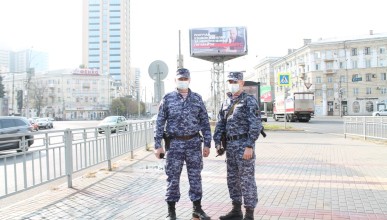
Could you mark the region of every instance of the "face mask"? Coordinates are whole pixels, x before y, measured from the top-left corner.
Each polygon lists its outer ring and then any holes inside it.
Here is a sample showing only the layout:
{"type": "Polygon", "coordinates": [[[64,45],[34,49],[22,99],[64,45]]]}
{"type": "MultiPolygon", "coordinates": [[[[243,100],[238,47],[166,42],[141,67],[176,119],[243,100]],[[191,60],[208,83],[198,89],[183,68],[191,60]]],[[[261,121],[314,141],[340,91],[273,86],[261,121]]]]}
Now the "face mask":
{"type": "Polygon", "coordinates": [[[181,81],[177,80],[177,84],[176,82],[177,86],[177,88],[180,89],[188,89],[189,85],[189,81],[181,81]]]}
{"type": "Polygon", "coordinates": [[[231,93],[234,94],[239,91],[239,84],[228,84],[228,88],[231,93]]]}

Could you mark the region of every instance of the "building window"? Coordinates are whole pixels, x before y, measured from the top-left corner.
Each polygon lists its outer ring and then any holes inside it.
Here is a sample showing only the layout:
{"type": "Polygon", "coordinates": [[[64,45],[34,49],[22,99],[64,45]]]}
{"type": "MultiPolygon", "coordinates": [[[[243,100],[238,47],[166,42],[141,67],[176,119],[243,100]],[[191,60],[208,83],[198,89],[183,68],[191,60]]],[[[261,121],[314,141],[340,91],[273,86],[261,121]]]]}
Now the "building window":
{"type": "Polygon", "coordinates": [[[346,76],[340,76],[340,82],[346,82],[347,80],[346,81],[346,76]]]}
{"type": "Polygon", "coordinates": [[[332,83],[333,81],[333,77],[328,77],[328,83],[332,83]]]}
{"type": "Polygon", "coordinates": [[[319,97],[322,96],[322,90],[315,90],[315,95],[319,97]]]}
{"type": "Polygon", "coordinates": [[[316,64],[315,66],[315,70],[319,70],[320,68],[320,64],[316,64]]]}
{"type": "Polygon", "coordinates": [[[386,80],[386,73],[381,73],[380,75],[380,79],[384,81],[386,80]]]}
{"type": "Polygon", "coordinates": [[[366,111],[369,112],[373,112],[374,110],[374,105],[372,101],[367,101],[366,104],[366,111]]]}
{"type": "Polygon", "coordinates": [[[321,58],[320,57],[320,52],[315,52],[314,54],[314,58],[317,59],[321,58]]]}
{"type": "Polygon", "coordinates": [[[366,89],[366,94],[372,94],[372,88],[368,87],[366,89]]]}
{"type": "Polygon", "coordinates": [[[365,66],[366,68],[370,68],[371,66],[371,61],[372,60],[369,59],[365,60],[365,66]]]}
{"type": "Polygon", "coordinates": [[[317,76],[316,79],[316,84],[321,84],[322,82],[322,80],[320,76],[317,76]]]}
{"type": "Polygon", "coordinates": [[[367,73],[366,76],[366,81],[371,81],[372,75],[371,73],[367,73]]]}
{"type": "Polygon", "coordinates": [[[382,88],[381,90],[381,94],[387,94],[387,88],[382,88]]]}
{"type": "Polygon", "coordinates": [[[353,88],[353,95],[358,95],[359,93],[359,88],[353,88]]]}
{"type": "Polygon", "coordinates": [[[381,67],[385,67],[386,65],[386,61],[384,59],[380,59],[379,62],[379,66],[381,67]]]}
{"type": "Polygon", "coordinates": [[[357,56],[357,48],[352,48],[351,51],[351,55],[353,56],[357,56]]]}
{"type": "Polygon", "coordinates": [[[327,89],[327,96],[329,97],[333,97],[333,89],[327,89]]]}
{"type": "Polygon", "coordinates": [[[353,69],[358,68],[358,66],[357,61],[352,61],[352,67],[353,69]]]}
{"type": "Polygon", "coordinates": [[[340,69],[344,69],[345,67],[345,62],[339,62],[339,65],[340,69]]]}
{"type": "Polygon", "coordinates": [[[371,54],[371,50],[370,47],[365,47],[364,52],[365,55],[370,55],[371,54]]]}
{"type": "Polygon", "coordinates": [[[333,62],[327,62],[326,65],[326,69],[333,69],[333,62]]]}
{"type": "Polygon", "coordinates": [[[380,47],[379,50],[380,55],[381,54],[385,54],[386,52],[386,48],[384,47],[380,47]]]}
{"type": "Polygon", "coordinates": [[[352,105],[353,112],[355,113],[359,113],[360,111],[360,103],[358,101],[354,101],[352,105]]]}

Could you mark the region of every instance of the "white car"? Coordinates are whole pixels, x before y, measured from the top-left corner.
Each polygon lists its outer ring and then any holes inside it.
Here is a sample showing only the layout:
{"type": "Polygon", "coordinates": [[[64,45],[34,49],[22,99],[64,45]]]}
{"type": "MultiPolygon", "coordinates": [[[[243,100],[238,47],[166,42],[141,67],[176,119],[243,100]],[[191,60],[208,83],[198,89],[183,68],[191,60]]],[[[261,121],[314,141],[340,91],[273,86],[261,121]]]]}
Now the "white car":
{"type": "Polygon", "coordinates": [[[371,114],[374,116],[387,116],[387,109],[381,109],[383,110],[376,111],[371,114]]]}
{"type": "Polygon", "coordinates": [[[106,127],[110,127],[111,134],[112,133],[116,133],[116,132],[121,130],[126,131],[128,130],[128,126],[129,124],[125,117],[123,116],[109,116],[104,119],[98,124],[98,131],[100,134],[104,132],[105,132],[106,127]]]}
{"type": "Polygon", "coordinates": [[[267,115],[265,111],[261,111],[261,121],[267,122],[267,115]]]}

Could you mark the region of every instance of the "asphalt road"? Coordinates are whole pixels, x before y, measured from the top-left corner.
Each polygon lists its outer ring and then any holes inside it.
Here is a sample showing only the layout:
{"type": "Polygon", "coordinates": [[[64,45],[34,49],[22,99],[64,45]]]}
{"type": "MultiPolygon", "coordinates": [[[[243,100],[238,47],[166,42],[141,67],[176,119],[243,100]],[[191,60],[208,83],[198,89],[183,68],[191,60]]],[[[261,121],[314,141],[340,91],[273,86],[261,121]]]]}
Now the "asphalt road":
{"type": "MultiPolygon", "coordinates": [[[[286,122],[287,127],[291,126],[290,127],[304,130],[306,131],[319,133],[324,134],[332,134],[343,135],[344,131],[344,123],[342,118],[338,117],[331,117],[325,116],[327,117],[316,117],[312,118],[309,122],[286,122]]],[[[285,123],[284,121],[276,121],[272,118],[268,116],[268,124],[284,125],[285,123]]]]}

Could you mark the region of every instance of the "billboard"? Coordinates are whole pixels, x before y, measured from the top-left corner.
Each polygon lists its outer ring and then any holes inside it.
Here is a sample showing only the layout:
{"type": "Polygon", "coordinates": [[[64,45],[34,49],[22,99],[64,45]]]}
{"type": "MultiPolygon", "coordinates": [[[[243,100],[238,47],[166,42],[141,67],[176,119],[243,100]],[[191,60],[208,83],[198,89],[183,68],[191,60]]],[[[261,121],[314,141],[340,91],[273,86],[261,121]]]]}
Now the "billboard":
{"type": "MultiPolygon", "coordinates": [[[[260,94],[259,92],[260,98],[260,102],[264,103],[265,102],[272,102],[271,87],[272,86],[260,86],[260,94]]],[[[253,84],[256,82],[246,81],[245,82],[245,86],[244,84],[243,90],[248,94],[253,95],[258,101],[258,84],[253,84]]]]}
{"type": "Polygon", "coordinates": [[[190,29],[189,33],[190,37],[190,53],[192,57],[196,57],[217,56],[242,56],[247,54],[247,32],[245,27],[211,27],[209,28],[200,28],[190,29]]]}

